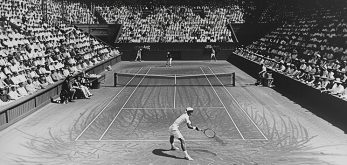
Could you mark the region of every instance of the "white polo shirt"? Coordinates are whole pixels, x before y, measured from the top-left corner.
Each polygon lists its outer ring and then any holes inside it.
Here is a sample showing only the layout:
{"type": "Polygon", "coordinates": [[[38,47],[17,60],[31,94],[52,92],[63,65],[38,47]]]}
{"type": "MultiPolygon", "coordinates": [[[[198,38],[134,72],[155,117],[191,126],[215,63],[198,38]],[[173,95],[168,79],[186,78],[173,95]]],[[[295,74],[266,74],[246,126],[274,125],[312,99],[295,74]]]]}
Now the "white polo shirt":
{"type": "Polygon", "coordinates": [[[182,123],[186,123],[191,124],[191,121],[189,119],[189,115],[186,113],[183,114],[178,118],[174,121],[174,123],[170,126],[172,130],[178,130],[180,124],[181,125],[182,123]]]}

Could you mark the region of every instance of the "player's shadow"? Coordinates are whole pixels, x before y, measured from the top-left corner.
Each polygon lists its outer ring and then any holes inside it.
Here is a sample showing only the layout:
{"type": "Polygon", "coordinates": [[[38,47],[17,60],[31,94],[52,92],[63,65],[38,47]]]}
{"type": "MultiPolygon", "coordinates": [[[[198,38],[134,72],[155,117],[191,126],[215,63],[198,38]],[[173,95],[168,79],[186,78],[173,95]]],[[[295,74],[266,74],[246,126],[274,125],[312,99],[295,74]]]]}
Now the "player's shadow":
{"type": "Polygon", "coordinates": [[[182,157],[178,157],[174,155],[170,155],[166,153],[164,153],[172,150],[160,149],[155,149],[151,152],[156,155],[170,158],[179,159],[185,159],[182,157]]]}

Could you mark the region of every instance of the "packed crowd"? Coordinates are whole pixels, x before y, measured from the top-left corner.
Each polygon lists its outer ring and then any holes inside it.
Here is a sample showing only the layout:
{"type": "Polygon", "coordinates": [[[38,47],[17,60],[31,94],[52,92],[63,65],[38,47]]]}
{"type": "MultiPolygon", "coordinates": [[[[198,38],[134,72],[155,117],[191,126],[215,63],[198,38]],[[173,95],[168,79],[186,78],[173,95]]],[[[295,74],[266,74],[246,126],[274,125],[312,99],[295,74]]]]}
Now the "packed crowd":
{"type": "Polygon", "coordinates": [[[6,104],[12,101],[34,93],[41,89],[45,89],[49,85],[64,79],[69,76],[78,74],[106,59],[119,55],[118,51],[108,47],[78,30],[73,27],[69,27],[62,24],[59,29],[44,25],[36,27],[27,31],[28,35],[24,35],[5,23],[0,28],[0,64],[1,68],[0,75],[1,105],[6,104]]]}
{"type": "Polygon", "coordinates": [[[59,22],[73,24],[98,24],[98,21],[93,12],[93,10],[92,6],[87,6],[86,4],[82,3],[66,1],[51,0],[47,0],[47,5],[48,5],[47,9],[48,15],[47,13],[48,18],[46,19],[53,24],[59,22]]]}
{"type": "MultiPolygon", "coordinates": [[[[2,20],[0,22],[0,105],[4,105],[34,93],[69,76],[75,75],[97,64],[102,61],[110,58],[119,55],[118,51],[109,47],[79,30],[71,26],[65,25],[60,22],[58,27],[54,19],[50,19],[44,23],[42,22],[43,18],[40,0],[5,0],[0,5],[0,12],[2,20]]],[[[72,17],[76,11],[88,11],[80,8],[78,5],[71,4],[66,6],[72,17]]],[[[56,10],[59,10],[59,2],[51,2],[49,6],[55,6],[56,10]]],[[[59,12],[54,15],[49,15],[49,18],[58,18],[59,12]]],[[[51,10],[54,14],[57,11],[51,10]]],[[[77,17],[72,20],[79,20],[77,17]]]]}
{"type": "MultiPolygon", "coordinates": [[[[47,20],[48,24],[53,25],[58,25],[63,23],[67,23],[88,24],[86,23],[94,24],[99,23],[93,13],[86,4],[79,3],[75,2],[62,1],[56,0],[47,0],[47,20]]],[[[10,21],[18,26],[21,26],[27,24],[32,25],[37,24],[43,21],[45,15],[43,14],[42,5],[42,0],[4,0],[0,5],[0,17],[5,17],[10,21]]]]}
{"type": "Polygon", "coordinates": [[[318,10],[314,10],[304,13],[300,13],[289,22],[278,28],[262,38],[245,47],[239,49],[234,52],[251,60],[264,64],[269,68],[298,80],[323,92],[327,92],[347,100],[347,23],[345,17],[347,14],[347,8],[331,9],[322,9],[318,10]]]}
{"type": "Polygon", "coordinates": [[[119,23],[123,24],[122,34],[118,40],[118,42],[133,42],[137,43],[142,42],[233,42],[231,37],[232,31],[227,28],[227,24],[232,22],[235,23],[243,23],[243,11],[237,6],[227,6],[223,8],[212,8],[205,6],[190,8],[184,6],[156,7],[149,10],[153,13],[143,16],[148,9],[144,7],[139,7],[125,6],[119,7],[113,6],[115,7],[97,7],[97,11],[100,12],[104,19],[109,23],[119,23]],[[203,11],[203,16],[192,11],[197,10],[203,11]]]}

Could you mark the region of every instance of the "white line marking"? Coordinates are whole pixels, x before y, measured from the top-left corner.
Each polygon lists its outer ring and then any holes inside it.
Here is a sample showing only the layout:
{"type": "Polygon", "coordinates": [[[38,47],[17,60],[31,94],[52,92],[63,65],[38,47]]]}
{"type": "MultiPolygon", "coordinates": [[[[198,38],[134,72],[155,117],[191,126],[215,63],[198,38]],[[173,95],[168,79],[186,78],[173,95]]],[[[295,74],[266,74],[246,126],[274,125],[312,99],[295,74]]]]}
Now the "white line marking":
{"type": "MultiPolygon", "coordinates": [[[[84,129],[75,139],[75,141],[79,139],[82,135],[90,126],[101,114],[111,103],[125,88],[132,80],[135,76],[133,77],[131,77],[133,78],[129,80],[129,82],[116,94],[109,102],[98,114],[84,129]]],[[[136,72],[139,73],[142,69],[143,67],[142,67],[136,72]]]]}
{"type": "Polygon", "coordinates": [[[151,69],[151,67],[150,67],[143,78],[141,80],[135,88],[134,90],[129,97],[128,97],[126,101],[121,108],[114,118],[104,132],[99,139],[100,140],[102,139],[107,132],[108,130],[114,122],[117,117],[123,109],[124,107],[130,99],[135,92],[136,90],[144,79],[145,77],[151,69]]]}
{"type": "MultiPolygon", "coordinates": [[[[154,110],[161,109],[182,109],[183,108],[184,110],[184,107],[170,108],[156,108],[158,107],[154,108],[146,108],[148,107],[142,108],[136,107],[132,107],[130,108],[124,108],[122,109],[127,109],[131,110],[136,109],[144,109],[145,110],[150,109],[154,110]]],[[[194,108],[198,109],[201,108],[225,108],[223,107],[191,107],[194,108]]]]}
{"type": "Polygon", "coordinates": [[[201,67],[200,68],[204,74],[206,78],[213,90],[217,96],[219,100],[222,104],[225,110],[229,116],[233,123],[239,133],[243,140],[245,140],[242,134],[234,121],[230,114],[227,110],[227,109],[221,99],[216,91],[207,77],[205,73],[201,67]]]}
{"type": "MultiPolygon", "coordinates": [[[[223,107],[192,107],[193,109],[196,108],[196,109],[201,108],[225,108],[223,107]]],[[[187,107],[176,107],[176,109],[183,109],[181,108],[185,109],[187,107]]]]}
{"type": "Polygon", "coordinates": [[[158,110],[163,109],[175,109],[173,108],[140,108],[134,107],[132,108],[124,108],[122,109],[134,110],[138,109],[149,110],[157,110],[160,109],[158,110]]]}
{"type": "MultiPolygon", "coordinates": [[[[158,140],[152,139],[143,139],[125,140],[115,140],[109,139],[111,140],[78,140],[78,142],[166,142],[169,140],[159,139],[158,140]]],[[[265,139],[221,139],[224,141],[265,141],[265,139]]],[[[185,141],[198,142],[209,142],[213,141],[213,139],[207,140],[200,140],[196,139],[198,140],[187,140],[185,141]]],[[[177,140],[175,139],[175,141],[179,141],[177,140]]]]}
{"type": "Polygon", "coordinates": [[[176,95],[176,84],[174,87],[174,104],[173,102],[174,106],[174,110],[175,109],[176,99],[175,101],[176,95]]]}
{"type": "MultiPolygon", "coordinates": [[[[221,83],[224,88],[236,103],[238,106],[245,114],[251,121],[256,127],[258,130],[266,140],[268,140],[266,136],[264,134],[260,129],[250,117],[240,105],[239,103],[229,91],[221,82],[217,76],[215,76],[220,83],[221,83]]],[[[211,70],[212,73],[215,74],[212,69],[208,66],[209,70],[211,70]]]]}

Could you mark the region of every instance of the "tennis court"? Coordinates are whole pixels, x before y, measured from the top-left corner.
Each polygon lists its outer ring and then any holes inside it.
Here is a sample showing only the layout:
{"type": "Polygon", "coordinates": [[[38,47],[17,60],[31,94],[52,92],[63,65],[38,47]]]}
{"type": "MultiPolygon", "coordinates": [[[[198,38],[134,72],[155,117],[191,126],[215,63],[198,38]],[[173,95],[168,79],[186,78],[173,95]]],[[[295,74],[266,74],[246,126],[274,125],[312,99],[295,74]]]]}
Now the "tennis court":
{"type": "MultiPolygon", "coordinates": [[[[224,140],[268,140],[264,134],[246,113],[232,95],[232,86],[224,85],[224,82],[230,80],[227,76],[215,73],[214,69],[207,66],[185,66],[169,67],[153,66],[151,67],[143,67],[133,72],[121,80],[123,85],[116,87],[121,89],[111,100],[89,123],[77,137],[76,141],[116,141],[159,142],[168,140],[168,128],[177,117],[183,113],[185,108],[189,106],[195,109],[194,114],[190,117],[193,124],[202,128],[206,127],[211,128],[215,131],[218,136],[224,140]],[[154,77],[152,75],[162,75],[154,77]]],[[[188,130],[185,126],[180,130],[188,141],[210,141],[201,132],[188,130]]]]}
{"type": "Polygon", "coordinates": [[[108,72],[100,89],[91,90],[94,95],[91,99],[80,99],[68,104],[61,104],[51,103],[4,131],[0,135],[1,139],[0,162],[11,165],[56,164],[120,164],[159,164],[175,165],[180,164],[219,164],[223,165],[240,164],[344,164],[346,150],[345,135],[323,120],[309,113],[303,108],[270,88],[254,86],[255,80],[228,62],[185,61],[175,62],[173,67],[165,67],[162,61],[154,62],[147,61],[143,62],[122,62],[115,66],[112,71],[108,72]],[[218,136],[214,138],[209,138],[199,131],[190,130],[183,124],[180,129],[187,142],[187,151],[195,161],[185,161],[183,151],[170,151],[168,127],[172,124],[177,117],[182,114],[187,106],[192,106],[195,110],[191,118],[192,123],[200,128],[212,128],[218,136]],[[114,83],[115,76],[117,79],[115,88],[114,83]]]}

